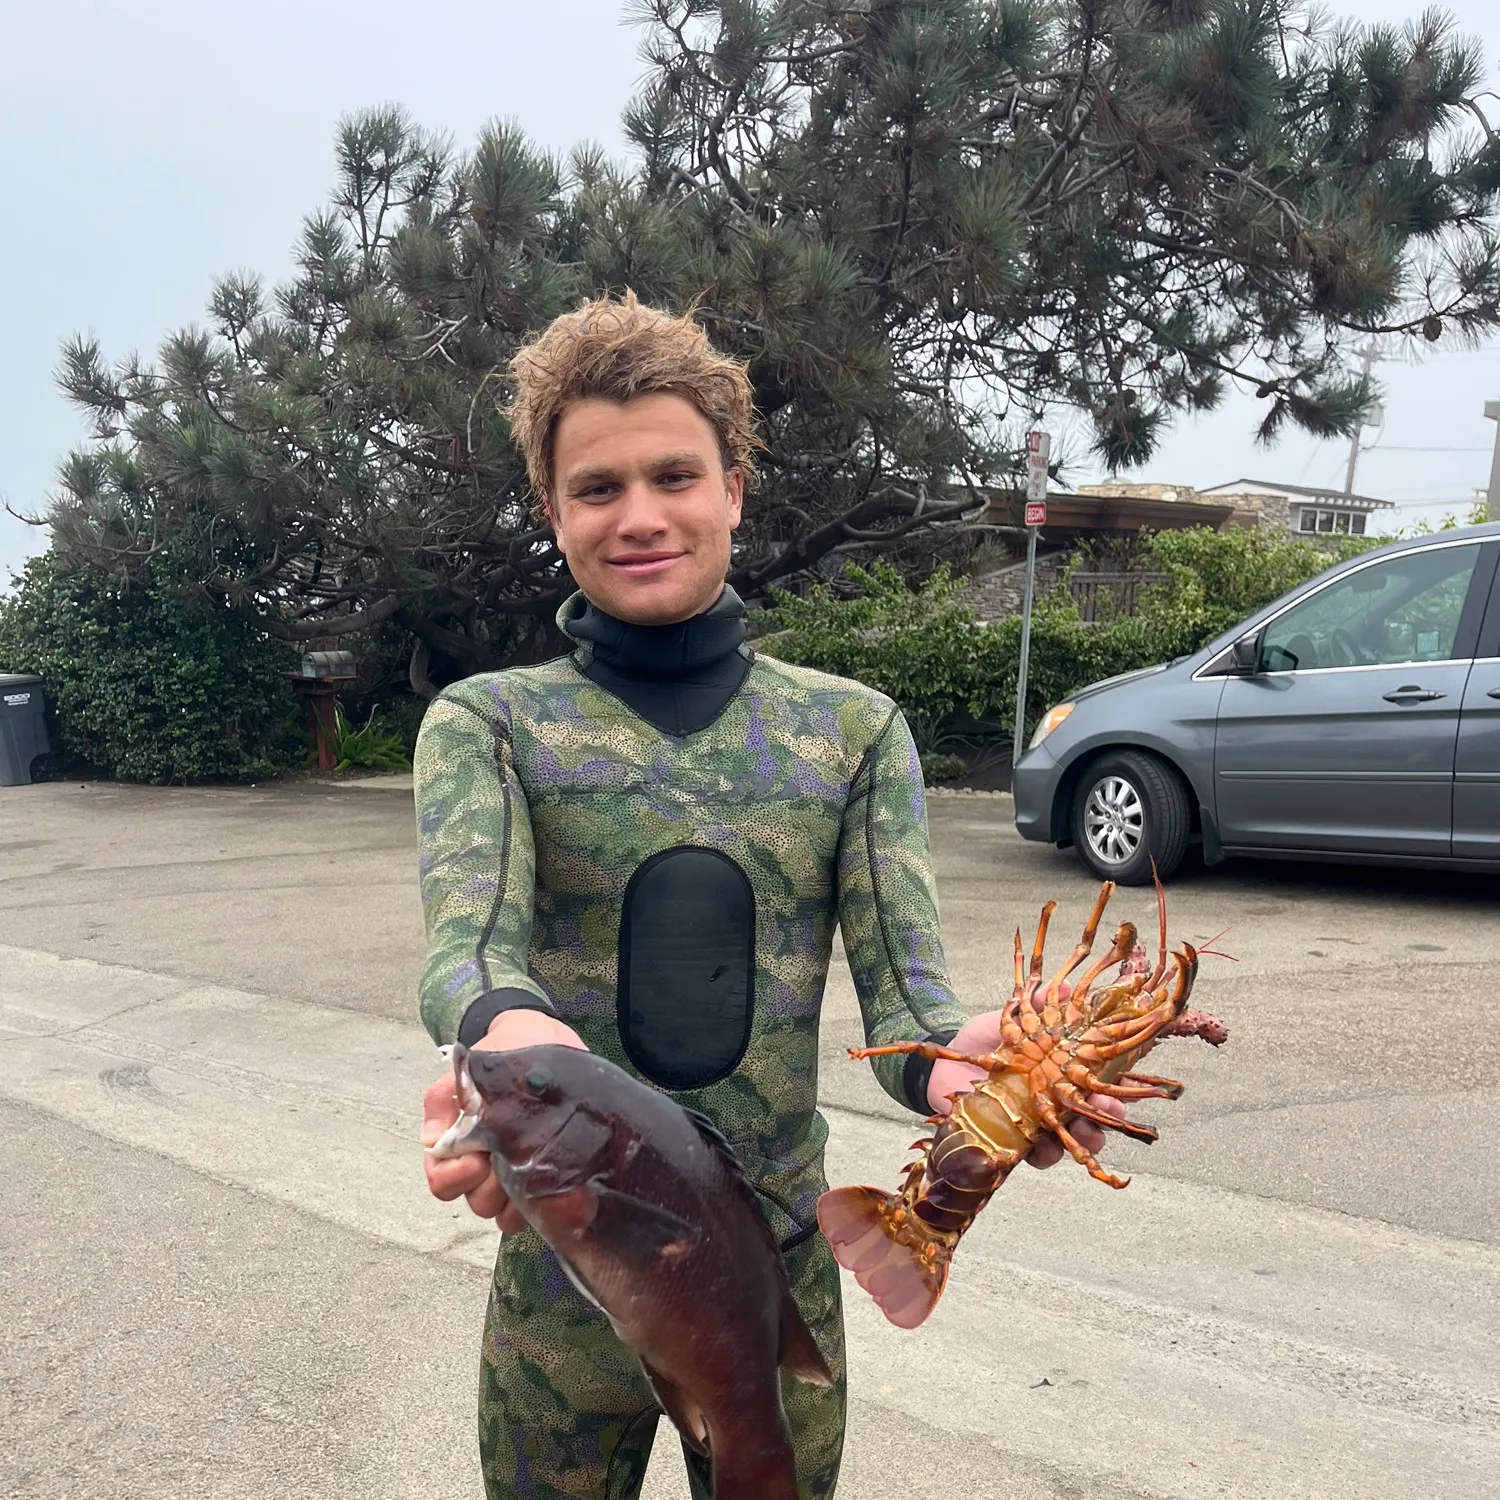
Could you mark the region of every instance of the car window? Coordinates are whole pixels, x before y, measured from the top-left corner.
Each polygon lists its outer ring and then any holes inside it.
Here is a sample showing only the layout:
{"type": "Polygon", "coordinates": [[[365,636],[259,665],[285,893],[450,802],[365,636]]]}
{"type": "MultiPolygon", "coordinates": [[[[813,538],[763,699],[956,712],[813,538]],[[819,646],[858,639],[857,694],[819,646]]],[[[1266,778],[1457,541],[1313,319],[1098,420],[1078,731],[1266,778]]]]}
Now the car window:
{"type": "Polygon", "coordinates": [[[1480,544],[1417,551],[1371,565],[1344,577],[1288,610],[1268,626],[1262,643],[1261,668],[1270,672],[1367,665],[1393,665],[1450,659],[1480,548],[1480,544]]]}

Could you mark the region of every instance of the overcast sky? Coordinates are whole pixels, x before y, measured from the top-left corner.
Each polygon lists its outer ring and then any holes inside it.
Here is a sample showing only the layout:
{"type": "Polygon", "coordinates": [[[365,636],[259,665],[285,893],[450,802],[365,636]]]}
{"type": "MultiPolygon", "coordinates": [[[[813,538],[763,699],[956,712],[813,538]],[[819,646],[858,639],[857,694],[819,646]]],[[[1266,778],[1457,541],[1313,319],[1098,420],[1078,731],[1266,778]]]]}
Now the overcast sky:
{"type": "MultiPolygon", "coordinates": [[[[237,268],[283,278],[303,217],[323,202],[332,180],[332,141],[340,114],[391,101],[466,148],[491,117],[516,118],[538,143],[561,150],[587,138],[623,150],[618,114],[642,75],[638,33],[622,25],[620,0],[556,0],[548,6],[505,0],[295,0],[229,6],[202,0],[38,0],[16,3],[0,17],[0,180],[6,182],[10,228],[0,238],[0,495],[18,510],[44,503],[56,462],[84,431],[51,382],[61,342],[74,331],[94,331],[108,355],[154,350],[166,331],[201,317],[214,277],[237,268]]],[[[1358,490],[1406,503],[1401,521],[1462,508],[1487,481],[1496,425],[1482,416],[1483,402],[1500,398],[1500,350],[1432,355],[1422,366],[1382,365],[1387,418],[1359,465],[1358,490]]],[[[1139,478],[1206,487],[1240,477],[1341,484],[1349,445],[1290,438],[1267,452],[1252,441],[1258,404],[1238,398],[1208,419],[1180,425],[1139,478]]],[[[1446,7],[1485,45],[1493,86],[1500,52],[1500,11],[1491,0],[1455,0],[1446,7]]],[[[45,544],[45,535],[0,513],[0,579],[45,544]]],[[[1377,0],[1346,0],[1334,7],[1367,19],[1404,19],[1420,8],[1377,0]]],[[[1100,477],[1086,460],[1065,475],[1072,483],[1100,477]]]]}

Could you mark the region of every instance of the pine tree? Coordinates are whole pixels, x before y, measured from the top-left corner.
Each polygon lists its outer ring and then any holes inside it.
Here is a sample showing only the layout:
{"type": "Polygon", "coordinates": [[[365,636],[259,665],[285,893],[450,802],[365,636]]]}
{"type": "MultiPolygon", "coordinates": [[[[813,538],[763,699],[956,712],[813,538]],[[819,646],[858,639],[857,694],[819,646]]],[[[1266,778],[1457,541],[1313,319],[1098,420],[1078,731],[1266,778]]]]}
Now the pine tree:
{"type": "Polygon", "coordinates": [[[1500,149],[1478,106],[1482,58],[1436,11],[1402,28],[1332,23],[1286,0],[637,0],[651,73],[624,120],[636,159],[622,166],[588,145],[559,162],[498,125],[458,158],[396,110],[371,111],[341,126],[334,201],[306,223],[295,281],[273,293],[237,276],[215,288],[209,326],[169,338],[155,364],[108,364],[88,340],[65,350],[63,386],[95,420],[95,443],[66,461],[50,518],[61,553],[121,566],[190,535],[204,585],[291,640],[392,625],[414,636],[413,682],[431,683],[550,649],[549,617],[571,584],[546,528],[536,525],[497,398],[518,340],[587,295],[628,286],[662,306],[694,306],[715,340],[749,360],[768,442],[763,485],[737,541],[732,581],[749,594],[850,553],[864,556],[964,526],[1016,472],[1020,434],[1043,407],[1063,401],[1091,415],[1098,453],[1113,468],[1143,463],[1175,416],[1213,408],[1234,385],[1261,396],[1265,439],[1291,425],[1326,436],[1349,432],[1372,394],[1345,361],[1353,339],[1476,340],[1500,322],[1500,149]]]}

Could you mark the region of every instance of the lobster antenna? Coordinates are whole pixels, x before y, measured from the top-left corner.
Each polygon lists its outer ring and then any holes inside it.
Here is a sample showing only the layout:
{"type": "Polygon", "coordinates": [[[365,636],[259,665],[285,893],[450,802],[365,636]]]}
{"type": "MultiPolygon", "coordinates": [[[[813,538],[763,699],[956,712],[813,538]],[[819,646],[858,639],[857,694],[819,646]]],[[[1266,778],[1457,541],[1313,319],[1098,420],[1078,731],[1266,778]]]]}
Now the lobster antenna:
{"type": "Polygon", "coordinates": [[[1215,950],[1212,945],[1229,932],[1232,928],[1226,928],[1195,950],[1199,957],[1206,956],[1222,957],[1232,962],[1240,962],[1236,956],[1215,950]]]}

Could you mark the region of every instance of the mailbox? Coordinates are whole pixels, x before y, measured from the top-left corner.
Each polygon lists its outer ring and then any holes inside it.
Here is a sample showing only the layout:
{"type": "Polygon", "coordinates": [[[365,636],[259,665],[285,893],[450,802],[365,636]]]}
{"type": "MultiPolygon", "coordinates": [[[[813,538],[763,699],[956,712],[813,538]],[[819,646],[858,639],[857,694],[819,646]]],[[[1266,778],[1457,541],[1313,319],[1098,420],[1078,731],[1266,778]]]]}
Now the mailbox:
{"type": "Polygon", "coordinates": [[[301,660],[301,677],[305,679],[333,681],[351,681],[357,677],[354,653],[349,651],[316,651],[303,653],[301,660]]]}
{"type": "Polygon", "coordinates": [[[303,699],[308,728],[315,744],[318,768],[322,770],[334,769],[336,762],[333,748],[336,730],[336,702],[339,685],[355,681],[357,677],[355,653],[349,651],[307,651],[301,655],[300,670],[286,674],[295,692],[303,699]]]}

